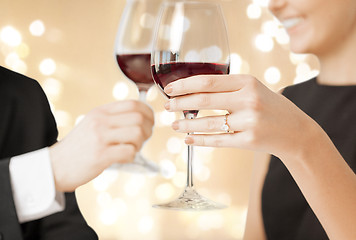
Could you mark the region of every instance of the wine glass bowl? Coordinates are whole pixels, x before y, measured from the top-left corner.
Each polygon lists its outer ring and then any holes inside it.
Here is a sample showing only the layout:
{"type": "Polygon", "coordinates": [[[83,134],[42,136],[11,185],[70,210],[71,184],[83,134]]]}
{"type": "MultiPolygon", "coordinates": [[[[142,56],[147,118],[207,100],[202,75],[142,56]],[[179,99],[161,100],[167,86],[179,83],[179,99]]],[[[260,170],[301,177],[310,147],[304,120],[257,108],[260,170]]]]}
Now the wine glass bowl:
{"type": "MultiPolygon", "coordinates": [[[[162,4],[157,23],[151,56],[151,69],[153,78],[156,84],[163,94],[165,94],[163,90],[168,84],[174,81],[196,75],[217,75],[229,73],[230,59],[230,53],[225,24],[222,11],[219,5],[215,3],[206,2],[176,1],[174,2],[166,2],[162,4]]],[[[163,208],[179,210],[206,210],[221,209],[227,206],[210,200],[200,195],[195,189],[193,183],[193,170],[192,166],[193,154],[193,146],[188,146],[187,177],[187,184],[183,192],[177,199],[167,203],[154,205],[157,208],[163,208]]],[[[182,111],[186,119],[193,119],[197,116],[199,109],[195,110],[182,111]]]]}
{"type": "MultiPolygon", "coordinates": [[[[151,66],[150,62],[152,45],[154,33],[154,27],[160,6],[162,0],[127,0],[120,22],[115,42],[115,46],[114,53],[118,66],[124,75],[130,80],[136,84],[139,94],[139,99],[144,102],[146,102],[146,95],[150,87],[154,84],[151,73],[151,66]]],[[[131,172],[148,173],[158,173],[159,171],[158,165],[154,162],[147,159],[139,152],[132,163],[126,164],[115,164],[114,167],[131,172]]]]}
{"type": "Polygon", "coordinates": [[[151,72],[150,59],[151,58],[149,53],[137,53],[135,54],[117,54],[116,56],[117,62],[121,70],[125,75],[126,77],[134,82],[138,88],[139,92],[143,91],[147,92],[153,83],[151,72]]]}
{"type": "MultiPolygon", "coordinates": [[[[140,93],[145,92],[154,84],[151,74],[150,65],[150,58],[154,34],[154,28],[160,5],[162,0],[127,0],[120,22],[115,42],[115,54],[116,60],[120,69],[124,74],[125,76],[136,84],[140,93]]],[[[146,99],[140,99],[144,101],[146,99]]]]}

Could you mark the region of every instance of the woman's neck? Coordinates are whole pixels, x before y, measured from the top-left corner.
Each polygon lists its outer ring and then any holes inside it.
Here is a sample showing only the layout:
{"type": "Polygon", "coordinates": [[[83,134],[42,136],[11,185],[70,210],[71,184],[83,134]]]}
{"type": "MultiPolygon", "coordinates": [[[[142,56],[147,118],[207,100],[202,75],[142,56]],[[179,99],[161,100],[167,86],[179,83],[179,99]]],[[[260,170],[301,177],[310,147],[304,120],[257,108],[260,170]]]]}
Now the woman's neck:
{"type": "Polygon", "coordinates": [[[333,51],[330,51],[326,54],[319,54],[318,58],[320,62],[320,72],[318,78],[318,82],[322,84],[329,85],[356,85],[356,38],[353,42],[350,38],[349,41],[345,41],[342,45],[337,48],[334,48],[333,51]]]}

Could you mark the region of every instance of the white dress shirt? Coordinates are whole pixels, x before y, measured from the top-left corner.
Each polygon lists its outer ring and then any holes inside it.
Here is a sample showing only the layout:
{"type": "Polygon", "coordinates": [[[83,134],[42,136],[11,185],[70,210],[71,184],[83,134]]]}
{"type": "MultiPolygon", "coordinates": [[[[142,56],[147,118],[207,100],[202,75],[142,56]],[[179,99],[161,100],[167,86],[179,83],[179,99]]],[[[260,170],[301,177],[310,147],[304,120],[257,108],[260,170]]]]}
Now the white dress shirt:
{"type": "Polygon", "coordinates": [[[42,218],[65,209],[65,200],[64,193],[56,191],[48,147],[43,149],[17,156],[11,158],[9,166],[10,172],[10,179],[12,187],[13,197],[19,222],[22,223],[42,218]]]}

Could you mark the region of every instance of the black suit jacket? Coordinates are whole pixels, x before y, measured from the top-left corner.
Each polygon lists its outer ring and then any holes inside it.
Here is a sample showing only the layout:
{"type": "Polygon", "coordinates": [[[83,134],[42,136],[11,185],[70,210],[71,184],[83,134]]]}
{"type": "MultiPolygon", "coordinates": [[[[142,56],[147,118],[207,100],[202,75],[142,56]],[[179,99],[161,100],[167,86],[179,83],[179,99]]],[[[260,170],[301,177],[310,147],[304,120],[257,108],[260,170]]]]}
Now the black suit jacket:
{"type": "Polygon", "coordinates": [[[66,209],[62,212],[34,221],[22,224],[19,224],[13,199],[9,173],[9,162],[11,157],[52,145],[56,142],[58,134],[56,124],[45,95],[39,84],[34,80],[17,73],[11,71],[0,66],[0,239],[11,240],[48,240],[64,239],[81,240],[86,240],[97,239],[97,235],[86,223],[79,210],[74,193],[66,193],[66,209]]]}

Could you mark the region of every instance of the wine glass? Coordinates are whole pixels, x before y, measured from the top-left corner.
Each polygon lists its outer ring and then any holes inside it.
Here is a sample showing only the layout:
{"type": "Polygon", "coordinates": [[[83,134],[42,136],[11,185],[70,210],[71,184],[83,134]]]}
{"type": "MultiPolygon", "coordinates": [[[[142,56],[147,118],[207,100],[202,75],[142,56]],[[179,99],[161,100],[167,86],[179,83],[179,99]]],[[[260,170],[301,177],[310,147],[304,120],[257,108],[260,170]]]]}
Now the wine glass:
{"type": "MultiPolygon", "coordinates": [[[[140,101],[146,102],[146,97],[148,89],[154,84],[151,73],[150,58],[154,33],[154,27],[161,2],[161,0],[127,0],[127,2],[122,15],[115,43],[115,56],[119,67],[126,77],[135,83],[138,89],[140,101]]],[[[140,152],[136,154],[133,163],[125,164],[115,164],[113,167],[132,172],[156,173],[160,170],[157,164],[147,159],[140,152]]]]}
{"type": "MultiPolygon", "coordinates": [[[[230,55],[226,29],[222,11],[219,4],[208,2],[198,2],[182,1],[180,2],[169,2],[163,3],[160,11],[159,18],[156,25],[155,36],[151,56],[152,74],[155,82],[162,92],[165,86],[171,82],[194,75],[206,74],[229,74],[230,55]]],[[[221,209],[227,206],[210,200],[202,196],[194,189],[193,182],[193,146],[188,146],[187,177],[187,184],[182,194],[174,201],[162,204],[154,205],[154,207],[181,210],[204,210],[221,209]]],[[[183,111],[185,119],[193,119],[197,116],[199,109],[195,110],[183,111]]]]}

